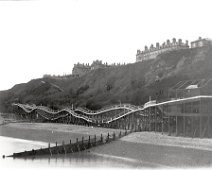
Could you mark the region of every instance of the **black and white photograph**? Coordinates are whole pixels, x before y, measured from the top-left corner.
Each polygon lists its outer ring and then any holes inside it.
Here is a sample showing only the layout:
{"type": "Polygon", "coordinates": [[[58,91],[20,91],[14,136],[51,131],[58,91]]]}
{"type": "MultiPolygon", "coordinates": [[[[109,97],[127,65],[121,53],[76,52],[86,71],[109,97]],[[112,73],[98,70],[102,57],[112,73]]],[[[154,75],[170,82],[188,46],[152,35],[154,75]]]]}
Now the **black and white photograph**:
{"type": "Polygon", "coordinates": [[[0,0],[0,169],[24,170],[47,169],[163,169],[212,169],[212,0],[206,0],[0,0]]]}

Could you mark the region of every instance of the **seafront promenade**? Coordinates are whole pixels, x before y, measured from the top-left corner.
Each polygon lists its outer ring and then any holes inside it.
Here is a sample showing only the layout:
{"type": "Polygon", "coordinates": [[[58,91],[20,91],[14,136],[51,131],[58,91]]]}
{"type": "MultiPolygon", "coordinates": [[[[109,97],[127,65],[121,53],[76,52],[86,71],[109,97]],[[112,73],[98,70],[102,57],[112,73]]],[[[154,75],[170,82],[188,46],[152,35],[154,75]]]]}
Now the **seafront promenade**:
{"type": "MultiPolygon", "coordinates": [[[[133,131],[151,131],[165,133],[169,135],[205,138],[212,138],[211,128],[212,116],[210,111],[211,109],[212,95],[197,95],[193,96],[179,98],[171,98],[167,100],[163,101],[158,101],[154,100],[146,103],[142,106],[137,106],[129,104],[124,104],[114,105],[107,107],[95,111],[84,108],[74,108],[66,107],[58,110],[54,110],[48,107],[44,106],[39,106],[19,103],[13,104],[14,108],[14,112],[19,116],[25,119],[36,122],[42,122],[61,123],[82,125],[89,126],[94,126],[108,128],[121,129],[133,131]]],[[[212,87],[212,80],[198,81],[198,82],[205,86],[210,82],[212,87]]],[[[186,83],[186,86],[194,82],[190,82],[186,81],[185,83],[180,83],[180,87],[186,83]]]]}

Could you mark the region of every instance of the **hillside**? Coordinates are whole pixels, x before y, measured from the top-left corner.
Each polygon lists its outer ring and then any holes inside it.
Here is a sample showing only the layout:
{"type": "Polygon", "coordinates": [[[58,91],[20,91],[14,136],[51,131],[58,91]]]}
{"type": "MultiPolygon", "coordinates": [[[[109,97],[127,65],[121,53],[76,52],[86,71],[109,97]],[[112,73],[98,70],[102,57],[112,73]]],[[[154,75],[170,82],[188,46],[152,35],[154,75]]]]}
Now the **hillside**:
{"type": "Polygon", "coordinates": [[[0,92],[0,111],[11,111],[11,103],[15,102],[40,104],[52,107],[57,108],[73,104],[76,106],[85,106],[92,109],[98,109],[105,105],[121,103],[131,103],[137,105],[141,105],[148,101],[148,97],[152,95],[152,98],[167,98],[168,92],[166,90],[181,80],[205,78],[212,77],[212,47],[201,47],[203,48],[187,49],[174,51],[159,55],[157,59],[143,62],[102,69],[94,70],[83,76],[79,77],[64,79],[57,79],[53,77],[49,77],[31,80],[28,83],[15,85],[14,87],[9,90],[0,92]]]}

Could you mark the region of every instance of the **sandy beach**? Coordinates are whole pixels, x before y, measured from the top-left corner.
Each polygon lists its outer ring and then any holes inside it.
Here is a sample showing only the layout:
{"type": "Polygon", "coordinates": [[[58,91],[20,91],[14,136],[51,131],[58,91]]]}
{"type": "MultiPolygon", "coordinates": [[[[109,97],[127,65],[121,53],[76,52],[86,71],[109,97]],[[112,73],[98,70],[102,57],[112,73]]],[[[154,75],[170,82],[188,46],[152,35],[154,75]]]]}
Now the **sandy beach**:
{"type": "Polygon", "coordinates": [[[120,130],[116,129],[103,128],[95,127],[89,127],[76,125],[72,125],[51,123],[10,123],[2,126],[0,126],[0,136],[4,136],[18,138],[37,141],[41,141],[51,143],[55,143],[56,141],[59,145],[60,144],[64,141],[65,143],[69,143],[70,141],[75,142],[78,137],[79,142],[84,136],[84,139],[89,138],[87,137],[92,136],[96,135],[98,139],[101,135],[106,136],[109,132],[111,135],[114,131],[117,135],[120,133],[120,130]]]}
{"type": "MultiPolygon", "coordinates": [[[[149,132],[135,132],[137,133],[132,133],[118,140],[105,145],[90,149],[90,153],[94,154],[101,155],[118,158],[127,159],[131,159],[137,162],[141,162],[143,164],[152,164],[153,167],[175,167],[179,168],[186,167],[212,167],[212,139],[205,139],[177,137],[171,136],[163,135],[159,133],[149,132]]],[[[54,143],[56,141],[61,144],[63,140],[66,143],[70,141],[70,138],[74,143],[77,137],[80,141],[83,135],[85,138],[91,135],[98,135],[103,134],[105,137],[109,131],[109,133],[115,132],[118,134],[121,130],[114,129],[110,129],[94,127],[88,127],[75,125],[44,123],[10,123],[5,125],[0,126],[0,136],[5,136],[24,139],[54,143]]]]}

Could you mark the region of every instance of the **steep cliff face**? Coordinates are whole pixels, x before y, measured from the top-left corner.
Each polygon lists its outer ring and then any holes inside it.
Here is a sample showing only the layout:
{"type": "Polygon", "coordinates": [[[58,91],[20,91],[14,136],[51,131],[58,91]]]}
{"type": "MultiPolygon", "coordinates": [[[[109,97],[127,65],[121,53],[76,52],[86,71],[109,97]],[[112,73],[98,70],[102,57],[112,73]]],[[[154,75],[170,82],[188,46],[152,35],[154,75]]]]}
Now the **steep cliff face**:
{"type": "Polygon", "coordinates": [[[203,47],[205,48],[186,49],[177,51],[174,51],[167,53],[159,55],[156,60],[153,61],[150,70],[147,72],[146,76],[151,75],[152,77],[156,76],[160,79],[168,78],[169,77],[181,75],[186,76],[193,79],[193,78],[197,78],[203,76],[203,71],[204,73],[208,72],[208,75],[205,76],[209,76],[210,72],[207,71],[211,70],[212,53],[212,49],[207,47],[203,47]]]}
{"type": "Polygon", "coordinates": [[[179,81],[189,79],[197,79],[201,78],[212,77],[212,48],[204,47],[205,48],[187,49],[174,51],[159,55],[156,59],[127,65],[95,70],[81,77],[59,80],[52,77],[32,80],[28,83],[16,85],[11,89],[0,93],[0,109],[8,111],[12,102],[31,103],[47,105],[51,107],[55,107],[57,108],[72,104],[79,106],[85,106],[94,109],[98,109],[105,105],[123,102],[140,105],[146,102],[149,96],[153,98],[166,98],[168,89],[179,81]]]}

